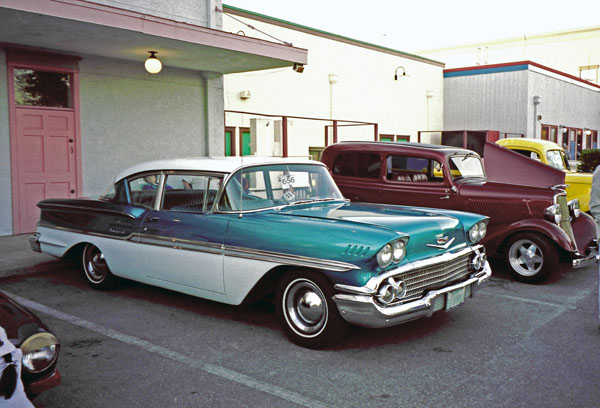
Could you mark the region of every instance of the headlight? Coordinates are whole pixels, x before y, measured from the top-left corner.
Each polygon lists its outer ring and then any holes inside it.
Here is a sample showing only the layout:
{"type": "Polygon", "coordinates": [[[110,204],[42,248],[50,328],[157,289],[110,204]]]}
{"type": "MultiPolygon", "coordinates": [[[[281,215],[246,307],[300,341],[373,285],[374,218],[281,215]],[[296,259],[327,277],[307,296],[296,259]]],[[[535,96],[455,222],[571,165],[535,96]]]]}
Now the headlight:
{"type": "Polygon", "coordinates": [[[43,371],[54,363],[58,355],[59,347],[59,343],[55,336],[46,332],[36,333],[25,340],[20,347],[23,353],[22,363],[24,368],[30,372],[35,373],[43,371]]]}
{"type": "Polygon", "coordinates": [[[487,223],[486,221],[482,221],[478,223],[479,229],[479,239],[481,240],[486,236],[487,232],[487,223]]]}
{"type": "Polygon", "coordinates": [[[571,216],[576,218],[580,216],[581,210],[580,212],[580,207],[579,200],[577,199],[572,199],[574,200],[570,200],[567,204],[568,204],[569,211],[571,216]]]}
{"type": "Polygon", "coordinates": [[[562,213],[561,208],[559,204],[554,204],[544,210],[544,215],[546,219],[557,224],[557,225],[561,223],[562,217],[562,213]]]}
{"type": "Polygon", "coordinates": [[[390,265],[392,258],[393,250],[391,245],[390,244],[386,244],[377,254],[377,261],[380,267],[384,268],[390,265]]]}
{"type": "Polygon", "coordinates": [[[406,245],[404,241],[399,239],[399,240],[394,241],[391,243],[392,249],[392,258],[393,262],[397,263],[399,262],[405,257],[406,253],[406,245]]]}
{"type": "Polygon", "coordinates": [[[480,240],[484,238],[487,232],[487,224],[485,221],[481,221],[471,227],[468,232],[469,236],[469,239],[471,243],[476,243],[480,241],[480,240]]]}

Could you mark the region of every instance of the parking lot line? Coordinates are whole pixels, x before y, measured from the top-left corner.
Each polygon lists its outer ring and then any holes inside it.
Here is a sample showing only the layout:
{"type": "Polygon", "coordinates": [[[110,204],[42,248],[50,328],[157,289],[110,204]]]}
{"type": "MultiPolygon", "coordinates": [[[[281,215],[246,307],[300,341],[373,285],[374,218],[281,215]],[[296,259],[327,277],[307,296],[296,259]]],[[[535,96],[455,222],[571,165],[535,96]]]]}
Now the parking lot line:
{"type": "Polygon", "coordinates": [[[490,292],[485,289],[478,291],[478,294],[504,298],[520,302],[530,303],[544,306],[548,306],[556,308],[575,310],[578,308],[574,305],[568,304],[561,304],[543,301],[527,298],[490,292]]]}
{"type": "Polygon", "coordinates": [[[113,339],[138,347],[161,356],[211,374],[266,393],[301,406],[312,408],[324,408],[328,406],[319,401],[251,377],[233,370],[217,365],[203,362],[180,353],[151,343],[145,340],[119,332],[114,330],[57,310],[11,293],[3,292],[8,296],[25,307],[55,318],[100,334],[113,339]]]}

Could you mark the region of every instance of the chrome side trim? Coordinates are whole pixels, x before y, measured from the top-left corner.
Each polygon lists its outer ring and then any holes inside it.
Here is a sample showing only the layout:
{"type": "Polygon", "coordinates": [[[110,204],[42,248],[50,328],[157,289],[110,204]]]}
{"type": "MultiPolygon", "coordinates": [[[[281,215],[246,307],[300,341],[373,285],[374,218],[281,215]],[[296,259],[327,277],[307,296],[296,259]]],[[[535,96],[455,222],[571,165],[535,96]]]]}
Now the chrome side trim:
{"type": "Polygon", "coordinates": [[[227,247],[222,244],[182,239],[144,234],[131,234],[126,237],[118,237],[105,234],[88,232],[54,226],[43,226],[48,228],[85,235],[95,236],[120,240],[129,240],[135,243],[165,247],[176,249],[216,254],[221,254],[225,256],[239,258],[304,267],[330,270],[336,272],[345,272],[351,270],[357,270],[361,268],[353,264],[344,262],[284,253],[274,252],[241,247],[227,247]]]}
{"type": "Polygon", "coordinates": [[[342,272],[360,269],[358,266],[345,262],[308,257],[297,255],[258,250],[238,247],[225,247],[225,256],[272,262],[283,263],[298,266],[308,267],[321,269],[325,269],[337,272],[342,272]]]}
{"type": "Polygon", "coordinates": [[[49,229],[53,229],[61,231],[74,233],[84,235],[107,238],[118,240],[131,240],[135,234],[131,233],[125,236],[118,236],[101,233],[80,230],[58,226],[44,222],[39,221],[37,225],[41,227],[49,229]]]}

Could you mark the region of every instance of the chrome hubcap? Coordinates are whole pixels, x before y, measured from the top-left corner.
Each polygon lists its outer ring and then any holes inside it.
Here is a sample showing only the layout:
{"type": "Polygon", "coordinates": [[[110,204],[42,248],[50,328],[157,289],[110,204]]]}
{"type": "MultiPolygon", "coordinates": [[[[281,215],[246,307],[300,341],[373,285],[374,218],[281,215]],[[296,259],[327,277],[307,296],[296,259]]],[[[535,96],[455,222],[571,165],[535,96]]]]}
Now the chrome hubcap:
{"type": "Polygon", "coordinates": [[[297,279],[290,283],[286,289],[282,300],[285,313],[285,317],[290,327],[299,335],[305,337],[313,337],[318,335],[325,327],[328,317],[328,311],[326,298],[320,288],[312,282],[306,279],[297,279]]]}
{"type": "Polygon", "coordinates": [[[543,254],[540,248],[533,242],[529,240],[519,240],[512,245],[509,251],[509,262],[514,270],[521,275],[526,276],[532,276],[540,272],[543,265],[543,254]]]}
{"type": "Polygon", "coordinates": [[[108,268],[103,254],[97,247],[93,246],[86,247],[86,251],[84,259],[84,264],[85,270],[89,278],[93,281],[97,282],[101,281],[105,278],[108,268]]]}

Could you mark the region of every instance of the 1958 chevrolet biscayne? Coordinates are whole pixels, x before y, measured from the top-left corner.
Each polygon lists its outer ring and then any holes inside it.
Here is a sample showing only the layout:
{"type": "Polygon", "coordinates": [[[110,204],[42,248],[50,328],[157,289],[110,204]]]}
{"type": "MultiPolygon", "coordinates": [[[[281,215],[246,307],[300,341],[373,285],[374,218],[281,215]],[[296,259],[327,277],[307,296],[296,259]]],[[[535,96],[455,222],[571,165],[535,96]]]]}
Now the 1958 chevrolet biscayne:
{"type": "Polygon", "coordinates": [[[340,339],[345,333],[349,323],[369,327],[386,327],[422,317],[460,304],[489,280],[491,272],[483,247],[478,243],[486,234],[487,217],[455,211],[370,204],[352,204],[343,198],[323,163],[306,160],[245,158],[225,159],[200,158],[156,161],[139,164],[121,173],[106,193],[97,199],[49,199],[40,202],[41,215],[36,234],[31,238],[32,249],[60,257],[73,252],[79,253],[84,274],[91,287],[106,290],[122,277],[204,298],[235,305],[275,292],[277,315],[285,334],[297,344],[312,348],[324,347],[340,339]]]}

